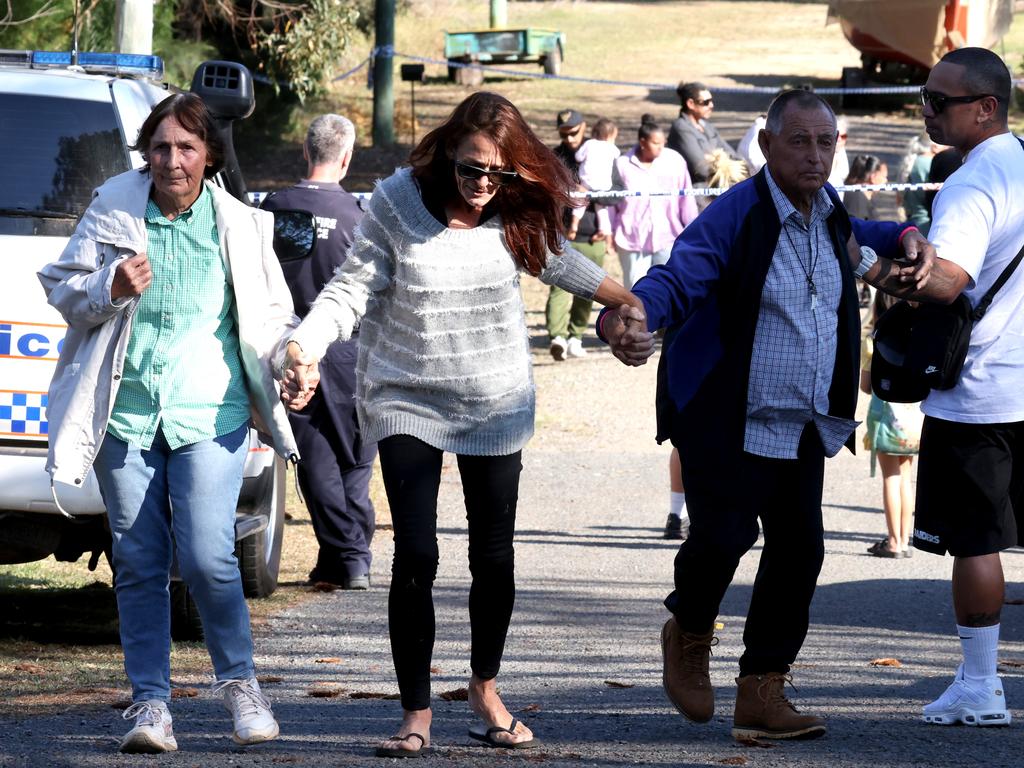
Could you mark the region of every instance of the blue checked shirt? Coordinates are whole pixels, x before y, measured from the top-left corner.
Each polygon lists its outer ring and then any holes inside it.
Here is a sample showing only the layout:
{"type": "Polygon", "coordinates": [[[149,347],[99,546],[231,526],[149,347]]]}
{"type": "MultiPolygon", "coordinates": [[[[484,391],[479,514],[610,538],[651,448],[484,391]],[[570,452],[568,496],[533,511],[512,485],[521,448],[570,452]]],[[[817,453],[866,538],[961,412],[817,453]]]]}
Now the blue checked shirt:
{"type": "Polygon", "coordinates": [[[828,396],[837,351],[838,311],[842,286],[840,269],[825,222],[834,207],[823,188],[813,198],[810,222],[806,222],[766,171],[766,178],[782,227],[763,289],[753,347],[747,398],[747,417],[744,442],[744,451],[769,458],[795,459],[803,428],[813,420],[827,456],[836,456],[857,425],[855,421],[828,415],[828,396]],[[808,277],[816,292],[812,293],[808,277]]]}

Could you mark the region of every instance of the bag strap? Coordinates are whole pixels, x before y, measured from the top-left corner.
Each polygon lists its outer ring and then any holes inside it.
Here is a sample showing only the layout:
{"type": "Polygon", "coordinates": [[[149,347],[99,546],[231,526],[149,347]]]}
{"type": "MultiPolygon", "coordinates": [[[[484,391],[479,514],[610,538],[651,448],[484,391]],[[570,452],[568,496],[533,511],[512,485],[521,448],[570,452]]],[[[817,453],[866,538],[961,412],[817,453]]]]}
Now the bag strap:
{"type": "MultiPolygon", "coordinates": [[[[983,317],[990,305],[995,295],[1009,279],[1024,257],[1024,245],[1015,257],[1004,269],[1001,274],[982,298],[972,313],[972,318],[976,323],[983,317]]],[[[1024,151],[1024,140],[1017,138],[1024,151]]]]}

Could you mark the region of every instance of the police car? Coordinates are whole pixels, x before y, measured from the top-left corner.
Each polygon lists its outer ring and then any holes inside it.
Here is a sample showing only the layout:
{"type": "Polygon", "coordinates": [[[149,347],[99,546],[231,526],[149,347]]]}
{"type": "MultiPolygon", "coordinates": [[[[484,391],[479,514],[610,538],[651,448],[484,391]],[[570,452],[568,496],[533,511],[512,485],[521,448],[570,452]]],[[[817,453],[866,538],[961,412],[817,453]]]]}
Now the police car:
{"type": "MultiPolygon", "coordinates": [[[[139,153],[128,151],[150,109],[169,94],[160,82],[164,66],[158,57],[128,54],[80,53],[0,50],[0,164],[5,182],[0,185],[0,564],[31,562],[53,555],[60,561],[76,561],[88,552],[92,569],[101,553],[109,553],[110,539],[98,486],[91,472],[83,487],[56,484],[52,491],[45,465],[47,438],[46,394],[66,330],[62,317],[48,305],[35,273],[46,263],[57,260],[94,190],[109,177],[145,163],[139,153]]],[[[276,588],[284,518],[284,463],[253,434],[236,520],[237,553],[247,596],[266,596],[276,588]]],[[[243,66],[230,62],[206,62],[196,72],[191,89],[204,99],[222,127],[230,149],[230,121],[250,115],[254,104],[251,75],[243,66]]],[[[181,639],[201,633],[197,614],[182,584],[172,584],[173,634],[181,639]]],[[[246,194],[232,151],[228,151],[229,167],[217,181],[242,200],[246,194]]]]}

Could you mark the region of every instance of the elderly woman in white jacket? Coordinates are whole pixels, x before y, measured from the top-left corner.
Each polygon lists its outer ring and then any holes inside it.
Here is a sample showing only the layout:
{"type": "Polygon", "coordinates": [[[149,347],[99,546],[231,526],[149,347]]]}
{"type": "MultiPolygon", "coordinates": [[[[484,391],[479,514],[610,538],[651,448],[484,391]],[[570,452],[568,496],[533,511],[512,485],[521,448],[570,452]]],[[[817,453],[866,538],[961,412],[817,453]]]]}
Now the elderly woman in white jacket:
{"type": "Polygon", "coordinates": [[[272,373],[283,356],[283,344],[298,321],[272,245],[273,217],[243,204],[207,181],[223,164],[223,147],[206,106],[193,94],[179,94],[160,102],[142,126],[136,146],[148,165],[114,177],[99,188],[60,259],[38,273],[50,301],[70,326],[47,398],[50,433],[48,467],[53,481],[80,485],[93,467],[106,505],[113,539],[113,562],[125,667],[133,689],[133,703],[123,715],[135,723],[119,745],[122,752],[162,752],[176,749],[170,713],[170,631],[169,574],[175,545],[181,574],[198,606],[216,678],[215,684],[233,718],[235,742],[246,745],[276,738],[279,726],[256,681],[249,618],[234,553],[234,520],[252,416],[284,457],[298,454],[272,373]]]}

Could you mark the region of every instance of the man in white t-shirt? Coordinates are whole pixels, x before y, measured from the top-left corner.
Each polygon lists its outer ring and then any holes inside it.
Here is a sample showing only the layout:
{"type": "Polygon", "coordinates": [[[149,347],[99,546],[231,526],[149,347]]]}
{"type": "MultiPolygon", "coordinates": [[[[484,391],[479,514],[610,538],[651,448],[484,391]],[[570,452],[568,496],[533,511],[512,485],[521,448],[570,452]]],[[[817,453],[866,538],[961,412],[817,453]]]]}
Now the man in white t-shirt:
{"type": "MultiPolygon", "coordinates": [[[[1005,590],[999,551],[1024,543],[1024,266],[1001,287],[984,317],[974,327],[963,372],[954,389],[932,392],[922,406],[926,416],[921,443],[914,544],[921,550],[954,556],[952,593],[963,660],[949,689],[923,709],[924,721],[937,724],[1006,725],[1011,722],[996,665],[1000,615],[1005,590]]],[[[930,236],[938,254],[927,285],[915,298],[950,302],[963,291],[974,306],[1024,246],[1024,147],[1009,130],[1006,119],[1012,79],[1003,61],[993,52],[979,48],[963,48],[947,54],[932,70],[921,93],[926,130],[933,141],[957,148],[965,158],[962,166],[949,178],[935,199],[930,236]]]]}

